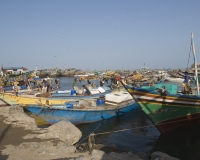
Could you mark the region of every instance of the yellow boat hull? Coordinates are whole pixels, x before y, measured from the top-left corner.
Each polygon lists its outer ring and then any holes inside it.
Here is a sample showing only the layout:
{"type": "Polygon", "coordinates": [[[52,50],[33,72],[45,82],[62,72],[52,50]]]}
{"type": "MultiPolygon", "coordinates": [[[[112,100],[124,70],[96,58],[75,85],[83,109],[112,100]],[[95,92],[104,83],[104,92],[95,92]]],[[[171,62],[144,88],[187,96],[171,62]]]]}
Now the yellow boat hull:
{"type": "Polygon", "coordinates": [[[34,97],[27,97],[19,95],[17,96],[13,94],[7,93],[0,93],[0,98],[6,102],[11,105],[13,104],[24,105],[36,104],[45,105],[62,104],[64,104],[66,102],[75,101],[75,99],[63,99],[65,98],[61,99],[62,98],[58,99],[52,98],[34,97]]]}
{"type": "MultiPolygon", "coordinates": [[[[28,105],[48,105],[61,104],[65,104],[67,102],[77,101],[77,99],[73,99],[59,98],[48,98],[40,97],[36,97],[33,95],[19,95],[17,96],[12,93],[0,93],[0,99],[4,100],[7,103],[11,105],[19,105],[23,106],[28,105]]],[[[126,90],[123,88],[125,87],[120,87],[113,90],[112,93],[115,93],[126,90]]]]}

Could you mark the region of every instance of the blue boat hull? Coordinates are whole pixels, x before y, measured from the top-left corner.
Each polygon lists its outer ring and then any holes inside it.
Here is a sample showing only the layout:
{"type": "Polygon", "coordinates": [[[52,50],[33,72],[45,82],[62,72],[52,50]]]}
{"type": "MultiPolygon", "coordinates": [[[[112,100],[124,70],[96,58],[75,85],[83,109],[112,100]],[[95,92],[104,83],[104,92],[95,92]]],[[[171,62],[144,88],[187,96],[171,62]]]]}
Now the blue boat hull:
{"type": "MultiPolygon", "coordinates": [[[[13,90],[13,86],[5,86],[3,87],[5,91],[8,91],[13,90]]],[[[22,89],[26,89],[26,86],[22,85],[24,86],[18,86],[22,89]]]]}
{"type": "Polygon", "coordinates": [[[35,106],[31,105],[27,107],[28,110],[34,114],[38,115],[40,117],[49,123],[56,123],[60,121],[69,121],[72,123],[77,124],[86,123],[90,123],[98,121],[105,119],[114,117],[130,111],[135,108],[138,107],[138,104],[134,102],[132,102],[125,106],[112,109],[102,109],[105,107],[101,106],[97,106],[103,108],[101,109],[89,109],[91,110],[83,109],[69,109],[65,108],[63,109],[47,108],[43,108],[39,106],[35,106]]]}

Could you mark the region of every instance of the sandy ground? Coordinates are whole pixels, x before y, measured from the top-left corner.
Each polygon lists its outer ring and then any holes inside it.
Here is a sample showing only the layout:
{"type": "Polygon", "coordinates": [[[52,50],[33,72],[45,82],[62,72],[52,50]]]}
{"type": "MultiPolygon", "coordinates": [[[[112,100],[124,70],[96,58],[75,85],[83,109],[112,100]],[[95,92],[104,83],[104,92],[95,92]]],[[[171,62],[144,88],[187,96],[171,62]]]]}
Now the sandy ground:
{"type": "MultiPolygon", "coordinates": [[[[28,130],[24,130],[24,128],[20,127],[13,127],[12,125],[3,123],[4,117],[0,116],[0,149],[2,154],[2,150],[6,149],[7,144],[8,145],[12,145],[16,146],[22,143],[23,142],[30,142],[34,141],[39,142],[42,140],[37,138],[29,139],[23,139],[23,137],[27,135],[32,133],[32,131],[28,130]]],[[[8,159],[8,156],[3,156],[1,153],[0,158],[1,159],[8,159]]]]}
{"type": "MultiPolygon", "coordinates": [[[[89,153],[87,150],[87,146],[86,148],[82,147],[83,151],[74,153],[69,153],[65,151],[65,149],[69,150],[69,148],[64,148],[64,143],[58,140],[54,139],[43,139],[37,138],[34,136],[42,133],[40,132],[29,130],[25,130],[25,128],[16,126],[12,124],[6,124],[3,122],[6,117],[0,116],[0,160],[22,160],[43,159],[41,160],[50,159],[75,159],[76,157],[83,156],[89,159],[89,153]]],[[[107,147],[99,144],[94,146],[95,149],[99,149],[107,153],[114,151],[117,152],[117,149],[113,147],[107,147]]],[[[73,152],[73,148],[71,148],[72,150],[73,152]]],[[[1,109],[3,108],[2,106],[1,109]]]]}

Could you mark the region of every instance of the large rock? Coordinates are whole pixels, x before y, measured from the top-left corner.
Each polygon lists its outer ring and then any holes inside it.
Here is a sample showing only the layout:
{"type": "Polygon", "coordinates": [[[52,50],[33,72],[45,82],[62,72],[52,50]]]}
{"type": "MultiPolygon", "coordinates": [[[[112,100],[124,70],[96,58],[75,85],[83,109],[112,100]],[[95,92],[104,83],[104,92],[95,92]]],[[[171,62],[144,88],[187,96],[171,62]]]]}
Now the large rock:
{"type": "Polygon", "coordinates": [[[53,138],[57,138],[64,142],[68,145],[72,145],[78,142],[82,135],[81,131],[74,125],[70,122],[63,121],[59,122],[47,128],[47,133],[45,133],[41,135],[38,136],[38,138],[42,138],[46,139],[53,138]]]}
{"type": "Polygon", "coordinates": [[[103,151],[94,149],[92,152],[91,156],[91,160],[111,160],[108,155],[104,152],[103,151]]]}
{"type": "Polygon", "coordinates": [[[178,158],[172,157],[167,154],[162,152],[156,151],[157,152],[153,152],[151,155],[151,160],[180,160],[178,158]]]}
{"type": "Polygon", "coordinates": [[[148,155],[142,152],[140,152],[135,155],[137,155],[143,160],[149,160],[148,156],[146,156],[148,155]]]}
{"type": "Polygon", "coordinates": [[[120,153],[112,152],[108,154],[107,154],[104,152],[103,151],[94,149],[92,152],[91,156],[91,160],[144,160],[142,159],[138,156],[137,155],[132,153],[133,152],[124,153],[120,153]]]}
{"type": "Polygon", "coordinates": [[[120,153],[118,153],[112,152],[108,154],[110,158],[110,159],[121,160],[142,160],[142,157],[141,159],[138,155],[131,153],[133,152],[123,153],[118,154],[120,153]]]}

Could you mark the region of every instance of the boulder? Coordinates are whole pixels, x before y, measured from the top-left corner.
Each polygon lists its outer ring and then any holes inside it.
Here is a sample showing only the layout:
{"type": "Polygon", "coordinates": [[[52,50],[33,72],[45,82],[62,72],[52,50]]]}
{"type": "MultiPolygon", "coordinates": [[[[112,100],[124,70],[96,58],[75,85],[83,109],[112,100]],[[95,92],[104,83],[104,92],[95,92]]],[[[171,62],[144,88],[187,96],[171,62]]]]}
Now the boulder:
{"type": "Polygon", "coordinates": [[[108,155],[104,152],[100,150],[93,149],[92,153],[91,154],[91,160],[111,160],[108,155]]]}
{"type": "Polygon", "coordinates": [[[148,156],[144,153],[142,152],[140,152],[135,155],[137,155],[143,160],[149,160],[148,156]]]}
{"type": "Polygon", "coordinates": [[[82,155],[80,155],[80,156],[74,159],[75,160],[92,160],[89,158],[87,157],[89,156],[85,157],[82,155]]]}
{"type": "Polygon", "coordinates": [[[167,154],[162,152],[156,151],[157,152],[153,152],[151,155],[151,160],[180,160],[180,159],[173,157],[172,157],[167,154]]]}
{"type": "Polygon", "coordinates": [[[91,154],[91,160],[144,160],[142,159],[138,156],[137,155],[132,153],[132,152],[125,153],[124,151],[124,153],[120,153],[112,152],[108,154],[107,154],[104,152],[100,150],[93,149],[92,153],[91,154]]]}
{"type": "Polygon", "coordinates": [[[121,160],[144,160],[137,155],[132,153],[133,152],[124,153],[120,153],[112,152],[108,154],[108,155],[110,159],[121,160]]]}
{"type": "Polygon", "coordinates": [[[61,121],[47,128],[47,133],[42,134],[37,137],[39,138],[46,139],[53,138],[57,138],[64,142],[68,145],[70,146],[78,142],[82,135],[81,131],[74,125],[71,122],[61,121]]]}

